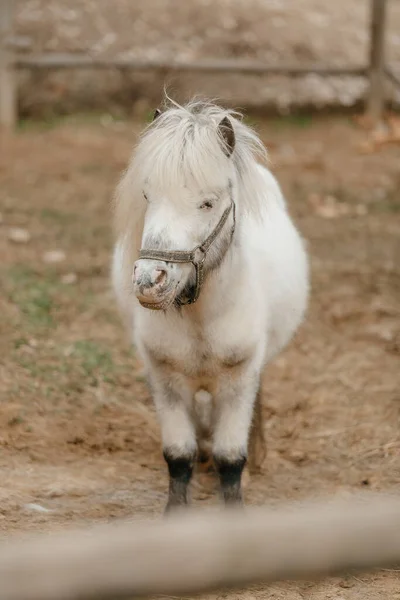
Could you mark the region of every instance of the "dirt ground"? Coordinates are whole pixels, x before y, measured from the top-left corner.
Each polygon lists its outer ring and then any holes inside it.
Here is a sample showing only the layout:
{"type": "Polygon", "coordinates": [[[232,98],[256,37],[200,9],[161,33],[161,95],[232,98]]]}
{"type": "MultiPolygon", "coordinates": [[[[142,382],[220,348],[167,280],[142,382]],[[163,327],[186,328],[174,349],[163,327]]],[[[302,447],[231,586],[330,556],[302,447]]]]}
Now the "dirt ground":
{"type": "MultiPolygon", "coordinates": [[[[110,197],[142,122],[115,122],[104,116],[98,121],[81,116],[48,126],[44,123],[26,124],[14,138],[3,138],[0,154],[0,288],[0,528],[3,538],[17,531],[47,531],[80,523],[159,515],[166,500],[167,478],[159,444],[158,428],[139,363],[120,322],[109,286],[110,242],[110,197]]],[[[264,418],[269,450],[263,473],[247,481],[246,496],[248,504],[266,505],[309,496],[344,495],[362,488],[397,491],[400,487],[400,303],[400,175],[399,146],[387,145],[372,153],[362,153],[366,132],[349,119],[322,120],[303,117],[265,120],[255,123],[270,150],[271,164],[287,195],[291,212],[308,243],[312,261],[312,297],[307,319],[288,349],[271,365],[265,379],[264,418]]],[[[252,588],[245,593],[210,594],[207,599],[364,600],[400,598],[400,574],[394,570],[334,578],[321,582],[285,583],[252,588]]],[[[198,506],[217,502],[212,476],[197,476],[193,486],[194,501],[198,506]]]]}

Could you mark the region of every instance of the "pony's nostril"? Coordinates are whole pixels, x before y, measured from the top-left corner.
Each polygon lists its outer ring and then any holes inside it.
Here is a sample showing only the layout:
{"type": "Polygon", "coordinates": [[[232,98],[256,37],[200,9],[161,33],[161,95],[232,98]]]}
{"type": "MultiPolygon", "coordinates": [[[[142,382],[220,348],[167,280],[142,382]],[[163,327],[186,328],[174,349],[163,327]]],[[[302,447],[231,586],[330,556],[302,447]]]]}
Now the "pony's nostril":
{"type": "Polygon", "coordinates": [[[157,285],[161,284],[165,281],[166,277],[166,271],[165,269],[157,268],[155,271],[154,284],[157,285]]]}

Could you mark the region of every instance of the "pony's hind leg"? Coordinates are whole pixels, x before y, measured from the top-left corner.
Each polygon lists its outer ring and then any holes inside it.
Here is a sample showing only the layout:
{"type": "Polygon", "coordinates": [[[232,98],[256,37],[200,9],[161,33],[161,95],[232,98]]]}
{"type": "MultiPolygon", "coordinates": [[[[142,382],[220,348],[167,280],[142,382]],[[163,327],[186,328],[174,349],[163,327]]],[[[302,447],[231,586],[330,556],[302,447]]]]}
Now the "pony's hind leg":
{"type": "Polygon", "coordinates": [[[196,417],[196,424],[198,451],[197,457],[198,469],[201,472],[205,473],[213,471],[214,467],[212,457],[212,417],[213,409],[212,398],[210,394],[203,390],[201,390],[195,394],[194,401],[194,409],[196,417]]]}
{"type": "Polygon", "coordinates": [[[262,411],[262,390],[260,385],[255,401],[253,413],[253,418],[250,431],[248,455],[248,467],[250,474],[260,473],[261,469],[266,457],[266,443],[263,424],[262,411]]]}
{"type": "Polygon", "coordinates": [[[198,471],[202,473],[211,473],[215,471],[212,453],[212,442],[210,438],[203,438],[199,437],[198,440],[198,450],[197,459],[198,471]]]}

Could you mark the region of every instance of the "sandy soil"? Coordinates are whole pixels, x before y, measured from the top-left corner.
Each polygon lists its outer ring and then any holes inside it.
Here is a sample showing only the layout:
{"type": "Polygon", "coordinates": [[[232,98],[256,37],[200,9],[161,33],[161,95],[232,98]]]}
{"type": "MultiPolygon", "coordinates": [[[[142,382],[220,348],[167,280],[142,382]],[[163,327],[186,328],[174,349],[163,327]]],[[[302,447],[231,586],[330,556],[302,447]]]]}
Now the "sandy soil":
{"type": "MultiPolygon", "coordinates": [[[[3,537],[18,531],[46,531],[79,523],[158,515],[165,502],[167,480],[159,443],[158,428],[138,360],[130,346],[116,312],[108,277],[111,244],[109,199],[118,177],[125,164],[141,122],[91,122],[77,118],[52,126],[38,123],[27,126],[12,139],[3,139],[0,155],[0,284],[2,292],[0,299],[0,529],[3,537]]],[[[265,380],[264,418],[269,451],[263,474],[248,481],[245,493],[249,504],[267,504],[314,495],[346,494],[361,488],[397,491],[400,487],[399,453],[400,251],[399,148],[393,145],[365,155],[358,149],[367,134],[354,123],[347,120],[302,119],[262,120],[256,123],[270,151],[272,166],[286,191],[292,214],[308,242],[312,260],[313,295],[306,322],[286,351],[271,366],[265,380]]],[[[381,571],[371,574],[353,574],[320,582],[295,583],[253,588],[246,593],[216,594],[206,598],[363,600],[400,598],[399,572],[381,571]]],[[[194,502],[199,506],[216,502],[215,481],[209,476],[198,476],[193,485],[194,502]]]]}

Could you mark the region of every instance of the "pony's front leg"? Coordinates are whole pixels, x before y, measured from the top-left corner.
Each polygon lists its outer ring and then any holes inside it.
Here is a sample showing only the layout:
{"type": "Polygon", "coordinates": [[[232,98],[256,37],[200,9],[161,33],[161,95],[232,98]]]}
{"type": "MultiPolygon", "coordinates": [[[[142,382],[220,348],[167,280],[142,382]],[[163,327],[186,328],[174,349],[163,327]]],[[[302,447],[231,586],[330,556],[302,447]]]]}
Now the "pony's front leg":
{"type": "Polygon", "coordinates": [[[247,453],[249,434],[252,418],[253,408],[256,397],[259,381],[258,377],[245,373],[239,379],[224,377],[219,384],[219,388],[216,398],[216,408],[213,447],[213,457],[219,477],[222,496],[226,504],[242,504],[241,476],[247,460],[247,453]]]}
{"type": "Polygon", "coordinates": [[[187,505],[189,501],[189,485],[192,475],[197,449],[195,428],[193,422],[190,409],[190,392],[171,380],[167,382],[158,381],[158,385],[154,386],[154,399],[160,422],[163,448],[163,454],[168,466],[169,476],[169,492],[166,513],[174,509],[187,505]]]}

